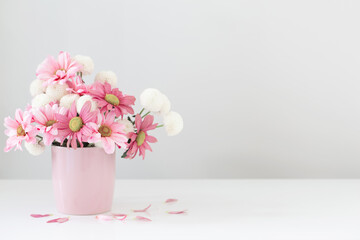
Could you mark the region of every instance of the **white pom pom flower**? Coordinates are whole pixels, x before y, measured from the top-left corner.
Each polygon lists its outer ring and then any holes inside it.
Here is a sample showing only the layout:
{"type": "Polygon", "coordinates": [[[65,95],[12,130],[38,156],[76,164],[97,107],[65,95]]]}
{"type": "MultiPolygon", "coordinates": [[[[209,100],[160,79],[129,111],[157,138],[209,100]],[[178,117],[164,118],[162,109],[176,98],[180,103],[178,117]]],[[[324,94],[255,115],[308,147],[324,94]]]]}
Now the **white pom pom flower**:
{"type": "Polygon", "coordinates": [[[80,97],[78,94],[70,94],[63,96],[60,100],[60,106],[65,108],[70,109],[71,106],[74,101],[76,103],[80,97]]]}
{"type": "Polygon", "coordinates": [[[30,154],[36,156],[40,155],[41,154],[45,151],[45,146],[43,142],[35,143],[29,143],[25,141],[25,147],[30,154]]]}
{"type": "Polygon", "coordinates": [[[42,106],[46,106],[45,105],[50,103],[51,101],[52,103],[52,100],[48,95],[43,93],[44,94],[40,94],[36,96],[32,99],[32,104],[31,104],[33,108],[38,108],[42,106]]]}
{"type": "Polygon", "coordinates": [[[102,71],[98,73],[97,73],[95,77],[95,82],[102,82],[100,83],[108,82],[113,88],[117,86],[117,77],[115,73],[111,71],[102,71]]]}
{"type": "Polygon", "coordinates": [[[46,90],[46,94],[54,101],[58,101],[64,96],[68,94],[69,94],[67,90],[66,89],[70,87],[66,84],[55,84],[53,85],[49,85],[46,90]]]}
{"type": "Polygon", "coordinates": [[[183,120],[180,114],[176,112],[172,111],[165,115],[164,120],[164,126],[168,136],[174,136],[178,134],[182,131],[183,127],[183,120]]]}
{"type": "Polygon", "coordinates": [[[103,148],[103,142],[101,141],[96,142],[94,145],[96,146],[94,147],[103,148]]]}
{"type": "Polygon", "coordinates": [[[44,81],[37,79],[33,81],[32,81],[30,85],[30,92],[32,97],[36,97],[35,96],[40,94],[45,93],[46,89],[47,88],[43,86],[44,81]]]}
{"type": "Polygon", "coordinates": [[[159,90],[152,88],[148,88],[143,91],[140,96],[140,102],[143,107],[149,111],[154,112],[159,112],[162,107],[164,103],[164,99],[163,95],[159,90]]]}
{"type": "Polygon", "coordinates": [[[161,108],[159,112],[160,115],[164,116],[169,113],[169,112],[171,108],[171,103],[166,95],[162,94],[163,96],[163,103],[161,108]]]}
{"type": "Polygon", "coordinates": [[[76,105],[78,113],[80,113],[81,110],[84,104],[88,101],[92,102],[91,103],[91,111],[92,111],[96,110],[98,106],[97,105],[97,104],[92,98],[90,95],[84,95],[80,97],[77,101],[76,105]]]}
{"type": "Polygon", "coordinates": [[[93,60],[89,56],[77,55],[72,59],[83,66],[83,67],[81,71],[83,75],[88,75],[92,74],[92,73],[94,69],[94,64],[93,60]]]}
{"type": "Polygon", "coordinates": [[[134,128],[132,123],[129,120],[125,119],[117,119],[119,120],[115,120],[119,123],[125,126],[124,131],[126,134],[132,132],[134,132],[134,128]]]}

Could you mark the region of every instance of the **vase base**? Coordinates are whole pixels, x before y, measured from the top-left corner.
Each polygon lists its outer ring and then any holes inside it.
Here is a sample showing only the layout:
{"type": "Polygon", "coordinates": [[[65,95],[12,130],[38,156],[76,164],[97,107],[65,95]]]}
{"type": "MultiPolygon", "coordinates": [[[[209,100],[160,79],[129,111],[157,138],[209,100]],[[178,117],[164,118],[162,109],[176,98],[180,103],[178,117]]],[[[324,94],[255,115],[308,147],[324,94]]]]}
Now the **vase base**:
{"type": "Polygon", "coordinates": [[[110,212],[112,210],[110,209],[106,210],[104,210],[89,212],[85,212],[69,211],[65,211],[57,210],[59,213],[69,215],[79,216],[83,216],[96,215],[106,213],[106,212],[110,212]]]}

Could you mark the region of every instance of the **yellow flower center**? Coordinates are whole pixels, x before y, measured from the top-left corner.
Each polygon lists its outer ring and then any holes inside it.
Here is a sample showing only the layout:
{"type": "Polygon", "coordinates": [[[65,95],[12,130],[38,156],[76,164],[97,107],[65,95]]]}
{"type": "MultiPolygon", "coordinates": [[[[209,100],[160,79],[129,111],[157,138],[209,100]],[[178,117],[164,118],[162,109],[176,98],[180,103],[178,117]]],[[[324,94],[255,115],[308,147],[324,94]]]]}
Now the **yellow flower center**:
{"type": "Polygon", "coordinates": [[[140,131],[138,134],[137,138],[136,139],[137,145],[140,146],[144,143],[146,135],[145,134],[143,131],[140,131]]]}
{"type": "Polygon", "coordinates": [[[83,122],[81,118],[79,117],[76,117],[72,118],[69,122],[69,127],[73,132],[77,132],[82,128],[83,124],[83,122]]]}
{"type": "Polygon", "coordinates": [[[25,136],[26,135],[25,131],[20,124],[17,128],[17,136],[25,136]]]}
{"type": "Polygon", "coordinates": [[[112,94],[106,94],[105,97],[105,101],[115,106],[118,106],[120,103],[119,98],[112,94]]]}
{"type": "Polygon", "coordinates": [[[57,122],[56,120],[50,120],[45,123],[46,127],[47,127],[51,126],[57,122]]]}
{"type": "Polygon", "coordinates": [[[110,128],[111,127],[109,127],[105,125],[101,125],[99,129],[100,130],[98,130],[101,135],[101,137],[107,137],[111,136],[112,132],[110,128]]]}

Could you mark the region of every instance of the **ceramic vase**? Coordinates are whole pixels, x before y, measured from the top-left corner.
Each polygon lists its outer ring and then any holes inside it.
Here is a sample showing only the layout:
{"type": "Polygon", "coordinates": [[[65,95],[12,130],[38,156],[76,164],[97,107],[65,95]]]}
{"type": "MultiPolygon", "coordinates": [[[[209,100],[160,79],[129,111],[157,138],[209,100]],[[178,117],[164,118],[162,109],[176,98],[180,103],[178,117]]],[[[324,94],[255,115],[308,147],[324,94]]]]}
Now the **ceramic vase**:
{"type": "Polygon", "coordinates": [[[115,183],[115,154],[106,154],[102,148],[92,147],[76,149],[56,146],[52,146],[52,177],[56,206],[58,211],[65,214],[80,215],[87,215],[103,213],[111,210],[115,183]]]}

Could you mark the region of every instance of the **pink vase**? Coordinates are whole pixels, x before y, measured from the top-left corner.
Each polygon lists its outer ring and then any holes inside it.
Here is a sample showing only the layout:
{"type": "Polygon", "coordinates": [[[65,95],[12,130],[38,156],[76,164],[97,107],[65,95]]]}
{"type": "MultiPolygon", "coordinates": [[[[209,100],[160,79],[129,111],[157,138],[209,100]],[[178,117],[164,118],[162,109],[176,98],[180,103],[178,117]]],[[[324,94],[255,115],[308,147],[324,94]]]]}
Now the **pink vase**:
{"type": "Polygon", "coordinates": [[[52,173],[54,193],[57,209],[61,213],[77,215],[87,215],[103,213],[111,210],[115,181],[115,154],[106,154],[102,148],[93,147],[91,148],[81,148],[75,149],[63,147],[52,146],[52,173]]]}

